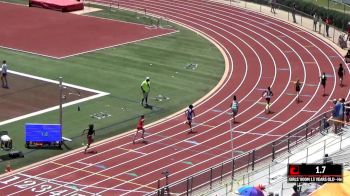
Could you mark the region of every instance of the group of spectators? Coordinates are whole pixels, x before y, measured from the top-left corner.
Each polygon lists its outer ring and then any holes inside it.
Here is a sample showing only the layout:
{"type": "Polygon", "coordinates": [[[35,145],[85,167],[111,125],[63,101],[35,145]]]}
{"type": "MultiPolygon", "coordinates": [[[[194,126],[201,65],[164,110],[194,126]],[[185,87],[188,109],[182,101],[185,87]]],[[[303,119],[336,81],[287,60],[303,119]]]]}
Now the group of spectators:
{"type": "Polygon", "coordinates": [[[329,28],[332,23],[332,22],[331,18],[327,16],[323,22],[323,20],[321,16],[316,13],[314,13],[313,18],[313,23],[314,31],[317,31],[317,22],[318,24],[318,32],[321,33],[322,24],[324,23],[325,25],[325,32],[327,37],[329,37],[329,28]]]}
{"type": "Polygon", "coordinates": [[[333,104],[334,104],[332,111],[332,115],[331,120],[334,126],[334,132],[337,134],[342,127],[343,127],[346,122],[349,122],[350,116],[350,103],[346,103],[344,98],[340,98],[339,100],[333,100],[333,104]]]}

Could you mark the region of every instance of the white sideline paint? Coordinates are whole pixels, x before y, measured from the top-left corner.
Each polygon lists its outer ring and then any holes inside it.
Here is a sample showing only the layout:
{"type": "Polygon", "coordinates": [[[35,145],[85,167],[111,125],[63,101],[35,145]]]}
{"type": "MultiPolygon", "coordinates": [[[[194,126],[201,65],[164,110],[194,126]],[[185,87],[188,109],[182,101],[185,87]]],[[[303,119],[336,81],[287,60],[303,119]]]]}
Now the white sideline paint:
{"type": "MultiPolygon", "coordinates": [[[[61,83],[65,86],[91,92],[96,93],[96,95],[94,95],[70,102],[62,105],[63,108],[69,106],[79,103],[98,98],[104,96],[108,95],[109,93],[104,92],[84,87],[67,83],[61,83]]],[[[59,109],[59,105],[45,109],[20,116],[10,119],[0,122],[0,126],[31,117],[41,114],[45,113],[59,109]]],[[[8,72],[12,74],[15,74],[21,76],[43,81],[50,83],[59,84],[59,81],[49,79],[32,75],[19,72],[10,70],[8,72]]]]}

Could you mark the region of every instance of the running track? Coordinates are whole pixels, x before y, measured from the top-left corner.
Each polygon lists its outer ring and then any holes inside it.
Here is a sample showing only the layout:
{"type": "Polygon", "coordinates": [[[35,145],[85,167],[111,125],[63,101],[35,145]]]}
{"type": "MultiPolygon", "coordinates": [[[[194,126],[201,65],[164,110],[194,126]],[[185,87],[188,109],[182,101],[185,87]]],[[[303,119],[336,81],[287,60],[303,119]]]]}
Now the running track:
{"type": "MultiPolygon", "coordinates": [[[[187,128],[183,123],[185,119],[182,110],[173,116],[154,123],[147,128],[149,144],[140,143],[133,145],[131,141],[133,132],[116,137],[94,145],[98,153],[85,155],[81,149],[14,172],[9,176],[0,177],[0,195],[140,195],[154,190],[157,186],[157,180],[162,177],[161,172],[166,169],[171,172],[170,181],[174,182],[230,158],[231,152],[229,126],[227,112],[234,93],[240,101],[240,110],[237,119],[240,122],[234,125],[234,149],[246,152],[277,139],[311,118],[328,110],[331,105],[330,99],[345,97],[348,101],[349,93],[348,86],[339,89],[339,81],[335,76],[337,67],[342,58],[339,53],[323,41],[309,33],[285,22],[253,12],[208,1],[188,0],[140,0],[119,1],[121,7],[132,9],[141,9],[146,8],[147,12],[171,19],[188,27],[211,40],[221,50],[226,62],[225,74],[217,87],[208,95],[195,104],[196,116],[195,121],[197,134],[187,134],[187,128]],[[271,86],[274,93],[272,108],[273,114],[264,114],[264,107],[261,93],[267,86],[271,86]],[[302,102],[298,104],[295,101],[293,82],[298,77],[304,84],[301,91],[302,102]],[[329,76],[326,89],[328,96],[323,97],[319,81],[320,72],[326,72],[329,76]]],[[[346,77],[345,84],[350,85],[349,77],[346,77]]],[[[349,74],[349,67],[345,69],[349,74]]],[[[108,3],[106,0],[99,3],[108,3]]]]}

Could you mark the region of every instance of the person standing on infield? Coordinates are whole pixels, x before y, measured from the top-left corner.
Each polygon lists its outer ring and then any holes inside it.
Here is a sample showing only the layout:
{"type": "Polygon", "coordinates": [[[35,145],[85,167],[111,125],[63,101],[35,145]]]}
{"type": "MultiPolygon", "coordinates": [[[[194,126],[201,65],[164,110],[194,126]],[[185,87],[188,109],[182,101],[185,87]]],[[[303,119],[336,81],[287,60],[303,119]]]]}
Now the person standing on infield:
{"type": "Polygon", "coordinates": [[[267,104],[265,108],[265,112],[268,113],[272,112],[270,110],[270,102],[272,95],[273,97],[273,92],[271,90],[270,85],[262,94],[263,97],[265,97],[267,104]]]}
{"type": "Polygon", "coordinates": [[[235,118],[238,112],[238,109],[239,105],[236,97],[234,94],[233,99],[233,100],[230,106],[232,111],[233,124],[234,122],[235,124],[235,118]]]}
{"type": "Polygon", "coordinates": [[[345,71],[342,65],[342,63],[340,63],[339,66],[338,70],[338,74],[340,81],[340,86],[343,87],[343,79],[345,71]]]}
{"type": "Polygon", "coordinates": [[[327,95],[325,94],[326,82],[327,78],[325,73],[324,71],[320,78],[322,80],[320,81],[322,86],[323,86],[323,96],[327,95]]]}
{"type": "Polygon", "coordinates": [[[193,105],[189,105],[188,109],[185,111],[185,113],[187,117],[187,121],[185,123],[189,125],[190,129],[189,133],[194,133],[194,132],[192,128],[192,121],[195,116],[195,111],[194,113],[193,105]]]}
{"type": "Polygon", "coordinates": [[[143,97],[140,104],[143,106],[148,107],[148,95],[150,91],[150,77],[146,77],[146,78],[141,84],[141,88],[143,96],[143,97]],[[145,105],[143,104],[144,102],[145,100],[145,105]]]}
{"type": "Polygon", "coordinates": [[[5,60],[3,60],[3,63],[1,67],[1,75],[2,87],[4,88],[8,88],[7,75],[7,70],[8,68],[5,60]]]}
{"type": "Polygon", "coordinates": [[[86,134],[85,132],[87,131],[87,146],[84,151],[85,155],[87,152],[87,150],[93,142],[94,140],[94,138],[93,138],[95,135],[94,125],[93,124],[89,124],[89,128],[88,129],[84,129],[82,133],[82,135],[85,135],[86,134]]]}
{"type": "Polygon", "coordinates": [[[145,129],[143,128],[144,122],[145,118],[144,120],[144,115],[141,115],[137,125],[136,132],[133,138],[133,144],[135,144],[135,140],[137,135],[140,130],[142,130],[142,133],[141,138],[144,139],[144,137],[145,129]]]}

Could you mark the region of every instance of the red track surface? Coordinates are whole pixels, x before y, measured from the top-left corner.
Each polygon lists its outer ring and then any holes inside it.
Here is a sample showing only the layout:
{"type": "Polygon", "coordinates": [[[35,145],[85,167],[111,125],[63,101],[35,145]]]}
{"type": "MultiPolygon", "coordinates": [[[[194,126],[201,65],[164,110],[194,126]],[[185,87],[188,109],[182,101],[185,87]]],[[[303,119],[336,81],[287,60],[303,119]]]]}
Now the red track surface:
{"type": "Polygon", "coordinates": [[[0,3],[0,23],[4,30],[0,32],[0,47],[12,49],[54,58],[63,58],[106,48],[129,43],[143,40],[175,32],[173,30],[165,29],[157,29],[147,28],[143,25],[99,18],[82,16],[71,14],[65,14],[49,10],[37,8],[30,8],[22,6],[5,3],[0,3]]]}
{"type": "MultiPolygon", "coordinates": [[[[313,117],[329,109],[331,99],[350,96],[348,86],[340,88],[335,69],[343,60],[340,54],[323,41],[313,35],[285,22],[256,13],[207,1],[189,0],[177,0],[169,1],[163,0],[137,1],[131,0],[120,2],[120,6],[135,9],[146,8],[148,12],[170,18],[206,35],[221,48],[226,58],[227,68],[221,84],[209,97],[195,104],[197,116],[195,120],[197,134],[187,135],[187,127],[182,123],[185,119],[182,110],[179,114],[148,127],[147,144],[131,144],[132,132],[93,146],[99,153],[86,155],[80,150],[67,154],[0,178],[0,193],[6,195],[48,195],[56,191],[62,191],[61,195],[78,193],[84,195],[91,195],[95,193],[102,195],[139,195],[156,189],[156,181],[162,177],[161,172],[166,169],[171,173],[171,183],[230,158],[231,152],[228,116],[224,111],[228,111],[234,93],[240,101],[240,110],[237,119],[240,123],[235,124],[235,150],[249,151],[273,140],[287,133],[313,117]],[[270,85],[274,93],[272,109],[272,114],[264,114],[264,104],[262,106],[261,91],[270,85]],[[294,97],[288,93],[295,93],[292,81],[298,78],[304,83],[301,93],[302,102],[297,104],[294,97]],[[329,74],[326,92],[329,96],[322,97],[322,89],[319,85],[319,77],[322,71],[329,74]],[[184,161],[191,161],[193,165],[184,164],[184,161]]],[[[344,84],[350,85],[348,76],[344,84]]]]}

